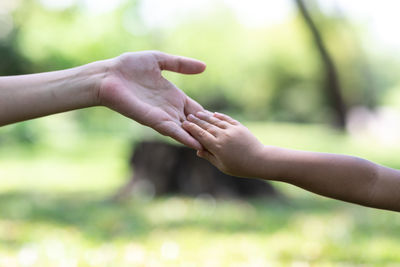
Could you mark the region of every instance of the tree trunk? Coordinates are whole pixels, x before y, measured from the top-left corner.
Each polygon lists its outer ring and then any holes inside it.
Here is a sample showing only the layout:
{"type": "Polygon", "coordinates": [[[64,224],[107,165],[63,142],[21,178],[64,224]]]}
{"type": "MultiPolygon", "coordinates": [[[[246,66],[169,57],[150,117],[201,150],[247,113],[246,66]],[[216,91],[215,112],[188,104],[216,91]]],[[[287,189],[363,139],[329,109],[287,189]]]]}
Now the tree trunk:
{"type": "Polygon", "coordinates": [[[346,117],[347,109],[341,92],[341,88],[336,68],[334,63],[324,43],[320,33],[311,17],[303,0],[295,0],[298,8],[306,24],[310,30],[312,35],[320,57],[325,69],[326,81],[326,93],[327,101],[331,106],[335,114],[335,125],[341,129],[344,129],[346,125],[346,117]]]}
{"type": "Polygon", "coordinates": [[[207,161],[196,156],[195,151],[186,147],[173,145],[161,142],[153,141],[146,141],[136,145],[130,162],[132,171],[129,181],[118,190],[112,198],[115,200],[123,200],[136,193],[140,194],[145,192],[140,192],[142,189],[153,196],[159,196],[167,194],[176,194],[192,196],[205,195],[210,195],[214,197],[237,197],[241,198],[254,197],[270,197],[280,199],[285,199],[271,184],[263,180],[239,178],[224,174],[207,161]]]}

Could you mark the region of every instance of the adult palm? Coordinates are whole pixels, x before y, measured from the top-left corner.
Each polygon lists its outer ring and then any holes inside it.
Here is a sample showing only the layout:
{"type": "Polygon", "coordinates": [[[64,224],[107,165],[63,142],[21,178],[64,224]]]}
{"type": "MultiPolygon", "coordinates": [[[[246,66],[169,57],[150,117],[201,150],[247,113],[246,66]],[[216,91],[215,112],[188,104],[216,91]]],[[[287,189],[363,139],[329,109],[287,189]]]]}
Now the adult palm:
{"type": "Polygon", "coordinates": [[[184,74],[196,74],[205,71],[205,64],[199,61],[193,59],[171,55],[156,51],[146,51],[144,52],[126,53],[116,58],[111,59],[108,70],[99,87],[98,97],[101,104],[110,108],[128,117],[154,129],[164,135],[169,136],[186,145],[195,149],[202,149],[201,144],[180,126],[188,114],[195,114],[195,113],[204,109],[199,104],[190,98],[173,84],[164,78],[161,73],[164,69],[184,74]]]}

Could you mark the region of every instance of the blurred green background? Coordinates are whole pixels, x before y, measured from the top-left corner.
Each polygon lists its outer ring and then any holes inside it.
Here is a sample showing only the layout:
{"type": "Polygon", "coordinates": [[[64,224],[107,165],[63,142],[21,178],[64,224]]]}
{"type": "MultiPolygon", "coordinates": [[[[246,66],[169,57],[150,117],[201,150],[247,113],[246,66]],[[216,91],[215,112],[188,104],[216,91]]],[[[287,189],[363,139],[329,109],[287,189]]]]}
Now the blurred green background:
{"type": "MultiPolygon", "coordinates": [[[[346,106],[346,127],[339,128],[337,122],[337,113],[327,92],[326,69],[309,28],[298,9],[295,1],[227,0],[172,1],[154,0],[0,0],[0,75],[13,75],[58,70],[116,56],[126,51],[155,50],[197,58],[208,64],[205,74],[190,76],[165,73],[166,77],[207,108],[227,113],[242,121],[266,144],[307,150],[349,154],[363,157],[394,168],[400,168],[400,123],[400,57],[400,42],[396,27],[400,22],[396,12],[400,4],[394,0],[364,2],[354,0],[304,1],[335,65],[341,92],[346,106]]],[[[205,196],[194,198],[175,196],[154,199],[147,196],[136,196],[126,203],[118,204],[106,201],[131,175],[128,163],[133,144],[145,138],[162,138],[156,133],[109,110],[100,107],[65,113],[0,128],[0,266],[334,266],[384,266],[399,262],[400,217],[396,213],[371,209],[324,198],[284,184],[273,184],[288,197],[287,203],[257,199],[243,200],[215,199],[205,196]]]]}

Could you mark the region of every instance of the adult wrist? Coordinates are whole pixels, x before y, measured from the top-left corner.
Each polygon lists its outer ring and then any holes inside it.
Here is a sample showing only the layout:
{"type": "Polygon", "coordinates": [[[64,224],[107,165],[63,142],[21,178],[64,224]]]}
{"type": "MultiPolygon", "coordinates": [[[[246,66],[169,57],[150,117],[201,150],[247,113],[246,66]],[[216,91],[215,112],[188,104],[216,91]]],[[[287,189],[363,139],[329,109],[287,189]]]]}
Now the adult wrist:
{"type": "Polygon", "coordinates": [[[113,59],[106,60],[98,61],[79,67],[82,68],[80,72],[83,77],[85,77],[87,84],[82,86],[83,90],[89,90],[90,99],[88,99],[88,106],[99,106],[103,105],[103,100],[101,96],[101,90],[102,86],[109,75],[110,75],[113,64],[113,59]]]}

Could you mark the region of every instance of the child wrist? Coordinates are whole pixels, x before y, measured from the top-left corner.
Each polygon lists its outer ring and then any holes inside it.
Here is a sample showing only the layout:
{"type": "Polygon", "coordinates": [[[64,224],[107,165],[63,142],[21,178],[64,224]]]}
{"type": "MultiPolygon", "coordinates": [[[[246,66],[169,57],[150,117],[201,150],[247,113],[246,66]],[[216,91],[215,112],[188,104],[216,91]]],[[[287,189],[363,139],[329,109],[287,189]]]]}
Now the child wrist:
{"type": "Polygon", "coordinates": [[[279,178],[280,174],[279,175],[279,170],[277,162],[277,155],[279,152],[279,148],[271,146],[266,146],[264,145],[261,150],[260,156],[258,157],[259,159],[257,164],[260,166],[259,169],[259,174],[260,178],[268,180],[275,180],[279,178]]]}

